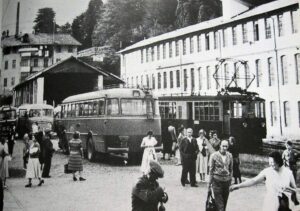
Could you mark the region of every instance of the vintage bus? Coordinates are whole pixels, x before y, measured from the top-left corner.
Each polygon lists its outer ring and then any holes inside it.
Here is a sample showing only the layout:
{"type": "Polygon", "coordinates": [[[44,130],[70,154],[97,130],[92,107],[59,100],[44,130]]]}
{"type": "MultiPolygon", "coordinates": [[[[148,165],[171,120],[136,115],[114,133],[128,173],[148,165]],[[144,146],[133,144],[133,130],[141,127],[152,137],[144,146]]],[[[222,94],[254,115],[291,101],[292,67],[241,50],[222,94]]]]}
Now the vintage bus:
{"type": "Polygon", "coordinates": [[[21,138],[25,133],[29,133],[32,132],[32,127],[33,123],[37,123],[38,127],[41,129],[48,129],[52,130],[53,125],[54,121],[54,117],[53,110],[54,110],[53,106],[45,104],[24,104],[18,107],[18,111],[17,130],[17,131],[21,138]]]}
{"type": "Polygon", "coordinates": [[[0,135],[3,137],[8,137],[10,133],[13,129],[13,127],[16,127],[17,121],[17,109],[16,107],[8,106],[3,106],[1,107],[0,108],[0,135]]]}
{"type": "Polygon", "coordinates": [[[236,94],[231,95],[225,94],[226,95],[206,96],[195,95],[185,96],[171,96],[159,97],[159,106],[162,123],[162,137],[166,136],[168,124],[172,124],[178,129],[181,125],[193,128],[195,137],[198,137],[198,133],[199,129],[204,129],[209,135],[209,131],[217,131],[219,138],[227,138],[232,135],[238,140],[242,151],[249,152],[255,152],[260,146],[262,138],[265,138],[266,132],[265,122],[264,100],[256,96],[256,97],[246,95],[236,94]]]}
{"type": "Polygon", "coordinates": [[[81,138],[86,157],[90,160],[94,160],[96,154],[106,157],[108,155],[118,156],[132,163],[137,163],[141,161],[142,150],[140,146],[142,140],[146,135],[148,130],[152,130],[154,135],[160,144],[161,140],[161,131],[160,118],[158,110],[158,101],[149,91],[140,89],[124,88],[114,88],[81,94],[69,97],[64,100],[61,105],[61,117],[59,120],[58,127],[66,130],[69,141],[74,131],[79,131],[81,134],[81,138]]]}

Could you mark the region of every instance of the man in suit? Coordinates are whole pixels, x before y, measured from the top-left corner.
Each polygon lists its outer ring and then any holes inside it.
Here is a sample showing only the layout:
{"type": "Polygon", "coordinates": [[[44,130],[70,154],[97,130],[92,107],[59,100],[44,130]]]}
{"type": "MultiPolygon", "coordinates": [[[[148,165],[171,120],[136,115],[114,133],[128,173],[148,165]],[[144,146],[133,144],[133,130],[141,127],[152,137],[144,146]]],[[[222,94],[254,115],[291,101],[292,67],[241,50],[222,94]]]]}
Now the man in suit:
{"type": "Polygon", "coordinates": [[[193,131],[190,127],[187,130],[187,136],[182,140],[180,145],[179,148],[182,158],[182,169],[181,182],[182,186],[185,186],[185,182],[187,179],[187,175],[189,172],[190,177],[190,181],[191,187],[197,187],[195,178],[196,176],[196,161],[199,150],[196,139],[192,137],[193,131]]]}

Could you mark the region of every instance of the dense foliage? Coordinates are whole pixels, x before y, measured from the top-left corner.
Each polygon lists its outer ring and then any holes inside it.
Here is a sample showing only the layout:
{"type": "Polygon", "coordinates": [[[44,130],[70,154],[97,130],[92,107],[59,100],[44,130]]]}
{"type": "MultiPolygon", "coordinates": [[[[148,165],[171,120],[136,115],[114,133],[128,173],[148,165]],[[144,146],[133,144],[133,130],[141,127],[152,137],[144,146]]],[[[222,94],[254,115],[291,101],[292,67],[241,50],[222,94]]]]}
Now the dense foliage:
{"type": "Polygon", "coordinates": [[[34,21],[35,25],[34,24],[33,28],[35,32],[46,33],[54,33],[58,27],[59,26],[55,24],[55,13],[52,8],[42,8],[40,9],[39,9],[36,17],[34,21]]]}

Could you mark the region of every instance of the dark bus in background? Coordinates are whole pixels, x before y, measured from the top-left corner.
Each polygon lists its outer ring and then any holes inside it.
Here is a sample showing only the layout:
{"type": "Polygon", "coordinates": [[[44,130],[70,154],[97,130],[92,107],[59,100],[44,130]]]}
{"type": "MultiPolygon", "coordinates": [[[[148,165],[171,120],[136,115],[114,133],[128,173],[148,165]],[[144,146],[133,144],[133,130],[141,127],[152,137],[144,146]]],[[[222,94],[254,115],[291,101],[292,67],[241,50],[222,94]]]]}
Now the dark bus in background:
{"type": "Polygon", "coordinates": [[[168,122],[170,122],[178,129],[181,125],[193,128],[195,137],[198,137],[198,131],[203,128],[208,135],[211,130],[217,131],[219,138],[227,138],[230,136],[234,136],[240,144],[241,150],[245,152],[255,152],[260,147],[262,138],[266,136],[264,100],[258,97],[253,98],[243,95],[231,95],[206,96],[173,96],[159,97],[159,106],[162,123],[162,137],[165,137],[167,132],[168,122]]]}
{"type": "Polygon", "coordinates": [[[16,127],[17,121],[17,109],[16,107],[8,106],[4,106],[0,107],[0,135],[3,137],[8,137],[14,126],[15,127],[16,127]]]}
{"type": "MultiPolygon", "coordinates": [[[[74,131],[79,131],[81,134],[81,139],[83,143],[83,147],[85,154],[89,160],[94,160],[96,154],[106,157],[108,155],[120,157],[127,160],[131,163],[137,163],[141,161],[142,157],[142,150],[140,146],[143,137],[145,137],[148,131],[152,130],[160,146],[161,132],[160,118],[158,110],[158,102],[149,91],[139,89],[125,88],[115,88],[86,93],[68,97],[61,104],[61,116],[56,123],[60,131],[66,129],[68,140],[70,140],[74,131]]],[[[61,132],[56,133],[61,134],[61,132]]]]}
{"type": "Polygon", "coordinates": [[[37,123],[39,128],[43,130],[48,129],[52,130],[54,121],[54,114],[53,110],[54,110],[53,106],[45,104],[25,104],[18,107],[17,131],[21,138],[24,134],[32,132],[32,124],[36,122],[37,123]]]}

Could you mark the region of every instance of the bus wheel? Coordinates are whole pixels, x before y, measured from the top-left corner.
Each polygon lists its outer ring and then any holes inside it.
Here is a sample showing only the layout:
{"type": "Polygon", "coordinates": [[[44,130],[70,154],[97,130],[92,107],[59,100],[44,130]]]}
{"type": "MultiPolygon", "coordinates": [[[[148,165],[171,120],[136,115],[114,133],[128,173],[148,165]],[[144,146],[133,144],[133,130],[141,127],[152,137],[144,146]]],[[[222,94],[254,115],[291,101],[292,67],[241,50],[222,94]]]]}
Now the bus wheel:
{"type": "Polygon", "coordinates": [[[95,153],[94,147],[92,142],[92,138],[89,138],[87,144],[87,158],[89,161],[93,161],[95,160],[95,156],[96,152],[95,153]]]}

